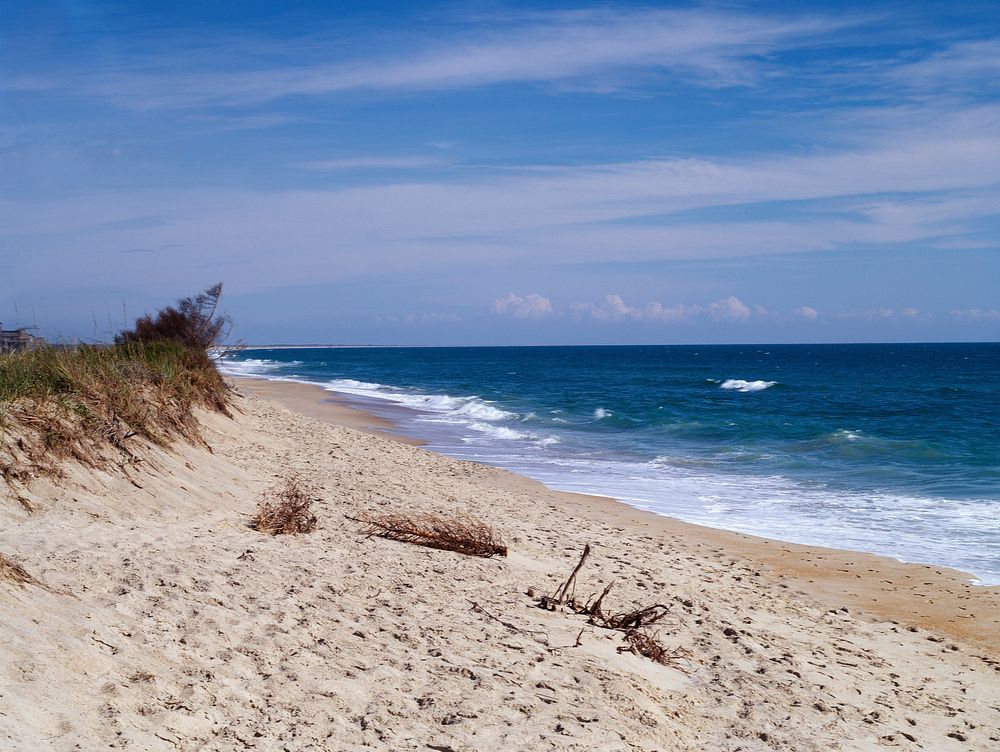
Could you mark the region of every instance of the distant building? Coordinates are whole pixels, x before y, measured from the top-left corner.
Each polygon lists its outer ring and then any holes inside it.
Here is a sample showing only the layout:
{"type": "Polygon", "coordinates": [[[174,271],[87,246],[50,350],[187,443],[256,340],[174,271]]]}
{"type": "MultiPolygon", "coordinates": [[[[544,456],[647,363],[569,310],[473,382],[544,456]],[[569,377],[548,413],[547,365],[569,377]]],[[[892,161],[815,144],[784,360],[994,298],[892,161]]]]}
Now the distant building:
{"type": "Polygon", "coordinates": [[[4,330],[0,323],[0,353],[34,349],[45,344],[44,339],[30,333],[29,328],[25,327],[12,330],[4,330]]]}

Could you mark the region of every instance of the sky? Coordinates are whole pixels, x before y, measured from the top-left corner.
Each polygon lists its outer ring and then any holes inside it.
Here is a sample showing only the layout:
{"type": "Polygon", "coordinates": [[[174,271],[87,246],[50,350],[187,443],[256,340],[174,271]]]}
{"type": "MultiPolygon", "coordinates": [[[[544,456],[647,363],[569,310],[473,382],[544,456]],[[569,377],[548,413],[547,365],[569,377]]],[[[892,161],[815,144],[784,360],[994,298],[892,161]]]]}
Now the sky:
{"type": "Polygon", "coordinates": [[[1000,336],[1000,2],[985,1],[616,3],[438,2],[60,2],[0,0],[0,321],[6,327],[36,324],[51,339],[103,340],[136,316],[222,280],[235,337],[246,342],[412,345],[914,341],[996,341],[1000,336]]]}

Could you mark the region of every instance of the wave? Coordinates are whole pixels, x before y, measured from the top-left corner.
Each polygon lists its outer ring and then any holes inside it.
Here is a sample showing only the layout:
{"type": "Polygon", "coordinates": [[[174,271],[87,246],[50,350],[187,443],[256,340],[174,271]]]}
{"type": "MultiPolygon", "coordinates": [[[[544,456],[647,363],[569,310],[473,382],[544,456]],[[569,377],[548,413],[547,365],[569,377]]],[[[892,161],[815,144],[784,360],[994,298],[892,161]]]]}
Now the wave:
{"type": "Polygon", "coordinates": [[[777,384],[777,381],[766,381],[760,380],[750,381],[739,379],[728,379],[721,383],[720,388],[728,390],[733,390],[741,392],[753,392],[765,390],[777,384]]]}
{"type": "Polygon", "coordinates": [[[602,407],[599,407],[594,410],[594,416],[595,420],[601,420],[607,417],[611,417],[614,413],[612,411],[602,407]]]}
{"type": "Polygon", "coordinates": [[[220,371],[224,374],[239,377],[261,377],[265,378],[284,367],[288,367],[302,365],[302,361],[278,361],[266,359],[245,359],[237,360],[221,358],[217,362],[220,371]]]}

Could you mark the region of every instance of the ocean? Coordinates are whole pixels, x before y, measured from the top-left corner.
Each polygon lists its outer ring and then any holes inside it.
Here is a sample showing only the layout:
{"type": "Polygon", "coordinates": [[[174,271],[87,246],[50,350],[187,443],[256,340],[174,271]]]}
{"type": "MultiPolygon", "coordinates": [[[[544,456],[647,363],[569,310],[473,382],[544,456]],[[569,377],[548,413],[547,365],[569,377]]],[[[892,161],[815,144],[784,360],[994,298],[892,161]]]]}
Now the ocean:
{"type": "Polygon", "coordinates": [[[400,432],[427,441],[429,448],[451,456],[499,466],[536,479],[555,489],[610,496],[632,505],[694,523],[790,541],[878,553],[906,561],[950,566],[973,574],[982,584],[1000,584],[1000,344],[943,344],[247,349],[222,361],[226,373],[318,384],[400,424],[400,432]]]}

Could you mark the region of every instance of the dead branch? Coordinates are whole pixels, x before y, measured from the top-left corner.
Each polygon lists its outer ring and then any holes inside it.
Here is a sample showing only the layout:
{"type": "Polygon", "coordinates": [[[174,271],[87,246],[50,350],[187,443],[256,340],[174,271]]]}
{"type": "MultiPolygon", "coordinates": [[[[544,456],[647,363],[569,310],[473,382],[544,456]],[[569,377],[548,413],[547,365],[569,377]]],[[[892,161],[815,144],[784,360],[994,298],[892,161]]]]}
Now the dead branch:
{"type": "Polygon", "coordinates": [[[619,629],[626,630],[637,629],[655,624],[667,616],[670,607],[661,604],[657,604],[631,611],[612,615],[605,617],[601,615],[603,625],[611,629],[619,629]]]}
{"type": "Polygon", "coordinates": [[[457,514],[449,516],[430,513],[385,513],[376,515],[366,515],[356,518],[348,518],[366,525],[364,531],[370,537],[375,536],[468,555],[488,558],[495,555],[507,557],[508,549],[496,531],[485,523],[468,515],[457,514]]]}
{"type": "Polygon", "coordinates": [[[610,582],[605,588],[600,595],[592,605],[588,604],[586,610],[590,615],[589,622],[592,624],[603,623],[606,619],[601,607],[604,599],[611,589],[614,583],[610,582]]]}
{"type": "Polygon", "coordinates": [[[573,595],[575,595],[575,583],[576,577],[589,555],[591,550],[589,544],[585,544],[582,554],[578,562],[568,578],[558,587],[552,596],[543,596],[540,601],[541,606],[549,610],[554,610],[556,607],[564,604],[569,605],[576,610],[573,595]],[[571,590],[572,594],[567,597],[571,590]]]}

